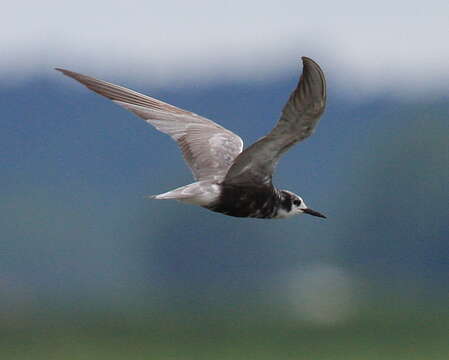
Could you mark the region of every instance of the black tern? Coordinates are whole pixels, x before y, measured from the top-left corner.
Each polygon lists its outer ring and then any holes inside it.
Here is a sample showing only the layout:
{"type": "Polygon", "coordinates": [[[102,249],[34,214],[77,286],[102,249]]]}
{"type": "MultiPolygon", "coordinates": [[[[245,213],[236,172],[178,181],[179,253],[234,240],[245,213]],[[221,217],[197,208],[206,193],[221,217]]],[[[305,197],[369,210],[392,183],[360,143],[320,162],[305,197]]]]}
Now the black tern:
{"type": "Polygon", "coordinates": [[[307,207],[301,197],[289,191],[277,189],[272,182],[272,175],[281,156],[294,145],[310,136],[324,111],[326,103],[326,84],[323,72],[318,64],[308,57],[302,57],[303,71],[297,87],[292,93],[282,111],[280,119],[274,128],[270,132],[243,151],[243,141],[239,136],[210,120],[193,113],[123,87],[64,69],[55,69],[78,81],[94,92],[106,97],[140,117],[160,131],[172,137],[180,148],[197,182],[157,195],[150,197],[154,199],[174,199],[185,203],[197,205],[213,211],[236,217],[271,218],[284,218],[303,213],[324,218],[322,214],[307,207]]]}

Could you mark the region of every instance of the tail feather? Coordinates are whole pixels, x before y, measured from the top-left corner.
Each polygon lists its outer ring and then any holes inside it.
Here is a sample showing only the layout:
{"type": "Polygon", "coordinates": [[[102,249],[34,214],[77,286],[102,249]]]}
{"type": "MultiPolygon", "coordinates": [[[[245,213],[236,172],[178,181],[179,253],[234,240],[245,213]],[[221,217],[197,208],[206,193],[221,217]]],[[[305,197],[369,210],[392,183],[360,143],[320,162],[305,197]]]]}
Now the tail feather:
{"type": "Polygon", "coordinates": [[[176,200],[187,203],[196,205],[205,206],[217,200],[220,194],[220,186],[210,181],[199,181],[167,192],[155,195],[146,196],[150,199],[163,200],[176,200]]]}

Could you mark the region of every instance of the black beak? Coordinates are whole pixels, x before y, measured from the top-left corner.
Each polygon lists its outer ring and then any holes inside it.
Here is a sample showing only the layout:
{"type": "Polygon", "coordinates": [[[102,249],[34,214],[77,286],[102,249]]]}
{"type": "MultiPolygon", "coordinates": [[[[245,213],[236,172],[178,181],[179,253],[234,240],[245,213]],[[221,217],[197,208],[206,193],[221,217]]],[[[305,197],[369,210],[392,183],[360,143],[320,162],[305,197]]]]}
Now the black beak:
{"type": "Polygon", "coordinates": [[[325,218],[327,217],[322,214],[309,208],[305,208],[307,209],[303,209],[303,212],[307,214],[323,218],[325,218]]]}

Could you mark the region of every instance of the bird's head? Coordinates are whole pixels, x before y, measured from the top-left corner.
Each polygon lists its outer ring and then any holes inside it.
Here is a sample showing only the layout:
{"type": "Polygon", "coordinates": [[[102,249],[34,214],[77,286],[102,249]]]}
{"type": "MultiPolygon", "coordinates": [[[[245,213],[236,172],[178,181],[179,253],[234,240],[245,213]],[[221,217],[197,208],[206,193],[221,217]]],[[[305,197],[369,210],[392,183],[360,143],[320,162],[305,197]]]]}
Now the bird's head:
{"type": "Polygon", "coordinates": [[[302,198],[292,192],[285,190],[281,190],[280,194],[281,198],[281,206],[278,212],[277,217],[281,218],[288,217],[295,215],[303,214],[303,213],[323,218],[327,217],[318,212],[307,207],[302,198]]]}

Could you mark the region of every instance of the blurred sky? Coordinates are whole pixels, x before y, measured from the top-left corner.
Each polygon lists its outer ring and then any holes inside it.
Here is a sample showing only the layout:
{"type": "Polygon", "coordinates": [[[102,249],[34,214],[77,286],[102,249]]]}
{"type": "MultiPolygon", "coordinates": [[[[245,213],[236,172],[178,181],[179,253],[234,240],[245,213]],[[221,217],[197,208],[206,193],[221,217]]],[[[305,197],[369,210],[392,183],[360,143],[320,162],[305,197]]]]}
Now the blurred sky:
{"type": "Polygon", "coordinates": [[[51,69],[57,65],[111,79],[130,80],[150,83],[152,87],[170,87],[217,82],[260,80],[277,77],[295,68],[300,56],[318,57],[342,90],[357,96],[375,93],[389,93],[399,96],[430,94],[446,89],[449,81],[449,48],[447,44],[447,21],[449,14],[449,3],[443,0],[423,1],[395,1],[381,0],[373,2],[347,1],[200,1],[56,1],[45,0],[37,2],[8,2],[2,5],[0,47],[4,50],[0,59],[0,78],[3,82],[28,81],[39,76],[57,76],[51,69]]]}

